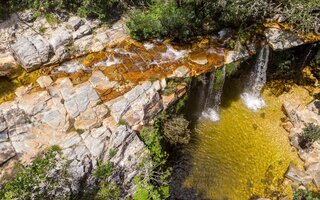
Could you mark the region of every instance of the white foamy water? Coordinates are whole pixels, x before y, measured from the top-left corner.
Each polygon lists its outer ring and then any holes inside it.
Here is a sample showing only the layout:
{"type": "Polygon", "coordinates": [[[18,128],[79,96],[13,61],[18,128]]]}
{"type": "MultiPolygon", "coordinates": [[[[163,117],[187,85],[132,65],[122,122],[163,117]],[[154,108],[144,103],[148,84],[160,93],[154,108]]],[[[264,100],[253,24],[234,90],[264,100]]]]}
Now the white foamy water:
{"type": "Polygon", "coordinates": [[[108,57],[108,59],[106,61],[97,63],[92,66],[96,67],[103,66],[107,66],[107,67],[119,64],[123,63],[122,62],[120,59],[112,57],[108,57]]]}
{"type": "Polygon", "coordinates": [[[214,122],[219,121],[220,119],[219,113],[215,110],[211,108],[207,109],[207,110],[202,112],[202,116],[208,119],[209,119],[214,122]]]}
{"type": "Polygon", "coordinates": [[[250,109],[254,111],[258,111],[261,108],[266,106],[266,102],[262,99],[261,94],[263,88],[266,82],[266,75],[269,59],[269,47],[267,44],[260,52],[259,54],[253,70],[250,77],[249,83],[249,87],[246,88],[244,93],[240,96],[246,106],[250,109]]]}
{"type": "Polygon", "coordinates": [[[150,43],[145,43],[142,45],[146,48],[145,49],[149,50],[154,48],[154,44],[150,43]]]}
{"type": "Polygon", "coordinates": [[[172,59],[177,60],[183,58],[188,54],[186,50],[178,50],[174,49],[171,45],[167,45],[167,50],[166,52],[161,54],[162,58],[167,59],[172,59]]]}
{"type": "Polygon", "coordinates": [[[253,95],[248,93],[243,93],[241,96],[241,98],[246,106],[248,108],[256,112],[257,111],[262,108],[266,106],[266,104],[262,97],[253,95]]]}
{"type": "Polygon", "coordinates": [[[62,71],[70,74],[78,71],[82,69],[85,69],[84,65],[77,63],[66,63],[62,65],[58,67],[57,66],[57,71],[61,71],[60,72],[62,71]]]}

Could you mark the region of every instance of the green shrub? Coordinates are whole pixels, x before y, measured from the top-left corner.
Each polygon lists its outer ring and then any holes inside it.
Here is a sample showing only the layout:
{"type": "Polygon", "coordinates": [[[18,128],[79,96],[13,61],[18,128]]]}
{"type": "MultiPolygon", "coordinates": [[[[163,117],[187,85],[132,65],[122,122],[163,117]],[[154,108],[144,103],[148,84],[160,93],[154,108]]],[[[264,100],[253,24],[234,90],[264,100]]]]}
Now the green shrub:
{"type": "Polygon", "coordinates": [[[182,144],[186,144],[189,142],[191,133],[189,129],[188,130],[189,122],[182,116],[173,116],[163,124],[163,133],[164,135],[171,144],[175,144],[179,143],[182,144]]]}
{"type": "Polygon", "coordinates": [[[100,188],[98,192],[94,198],[96,200],[119,200],[121,195],[121,193],[120,189],[117,185],[110,183],[105,180],[100,184],[100,188]]]}
{"type": "Polygon", "coordinates": [[[319,194],[309,191],[311,190],[305,189],[307,190],[298,189],[300,190],[293,190],[293,200],[320,200],[320,194],[318,193],[319,194]]]}
{"type": "Polygon", "coordinates": [[[315,24],[319,18],[319,4],[317,0],[308,0],[304,1],[296,0],[226,0],[223,1],[219,0],[206,1],[208,0],[192,0],[176,1],[157,1],[148,9],[141,11],[134,12],[127,25],[133,38],[140,40],[146,40],[154,38],[162,38],[167,37],[184,41],[188,40],[193,37],[198,35],[209,34],[213,31],[223,27],[232,27],[238,29],[245,28],[251,25],[264,22],[268,19],[280,14],[284,17],[284,22],[294,25],[295,30],[306,33],[312,32],[315,28],[315,24]]]}
{"type": "Polygon", "coordinates": [[[310,147],[310,145],[317,140],[320,139],[320,126],[316,125],[312,123],[310,123],[306,125],[306,126],[303,130],[303,135],[302,133],[300,145],[303,147],[310,147]]]}
{"type": "Polygon", "coordinates": [[[130,19],[126,24],[130,32],[130,34],[134,39],[141,40],[145,40],[153,38],[163,38],[169,36],[172,38],[183,41],[187,40],[193,34],[192,29],[187,25],[195,25],[188,22],[191,20],[193,13],[189,12],[193,10],[186,10],[185,8],[181,8],[177,7],[175,3],[171,2],[167,4],[159,3],[151,6],[148,10],[144,11],[138,10],[132,13],[130,19]]]}
{"type": "Polygon", "coordinates": [[[116,150],[112,148],[109,150],[109,157],[112,158],[117,154],[117,150],[116,150]]]}
{"type": "Polygon", "coordinates": [[[100,179],[104,179],[108,177],[112,174],[113,167],[112,163],[108,162],[109,163],[103,163],[101,161],[97,168],[94,172],[93,174],[96,178],[100,179]]]}
{"type": "MultiPolygon", "coordinates": [[[[60,186],[64,188],[68,181],[67,175],[65,169],[61,170],[58,175],[57,173],[54,177],[47,176],[47,172],[54,169],[56,165],[57,159],[57,154],[60,154],[61,149],[57,146],[51,146],[46,153],[32,161],[29,165],[25,165],[19,164],[15,167],[15,173],[13,179],[5,179],[2,183],[0,190],[0,199],[29,199],[33,198],[38,199],[50,199],[53,197],[55,189],[60,186]],[[40,187],[40,184],[44,184],[43,188],[40,187]]],[[[70,194],[65,192],[63,198],[67,199],[70,194]]]]}

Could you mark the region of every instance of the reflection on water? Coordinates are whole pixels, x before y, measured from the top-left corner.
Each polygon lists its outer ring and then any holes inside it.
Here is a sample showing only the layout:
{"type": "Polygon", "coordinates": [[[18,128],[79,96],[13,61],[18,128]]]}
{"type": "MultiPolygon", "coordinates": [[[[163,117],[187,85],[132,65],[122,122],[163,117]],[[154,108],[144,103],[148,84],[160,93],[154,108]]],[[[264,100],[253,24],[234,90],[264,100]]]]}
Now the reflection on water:
{"type": "MultiPolygon", "coordinates": [[[[289,194],[289,186],[285,187],[281,183],[284,174],[290,162],[299,162],[297,155],[293,150],[289,144],[287,132],[281,127],[281,118],[285,116],[281,110],[281,104],[276,97],[268,95],[268,91],[265,91],[262,95],[268,105],[257,112],[248,109],[240,98],[242,84],[234,80],[232,81],[226,81],[220,112],[220,121],[214,122],[208,119],[201,118],[194,124],[194,134],[191,142],[180,150],[179,158],[174,167],[174,186],[173,198],[180,199],[193,199],[197,193],[198,199],[225,199],[240,200],[247,199],[253,196],[272,197],[282,194],[289,194]]],[[[197,107],[199,93],[191,96],[191,103],[188,109],[197,107]]],[[[192,111],[197,113],[197,109],[192,111]]]]}

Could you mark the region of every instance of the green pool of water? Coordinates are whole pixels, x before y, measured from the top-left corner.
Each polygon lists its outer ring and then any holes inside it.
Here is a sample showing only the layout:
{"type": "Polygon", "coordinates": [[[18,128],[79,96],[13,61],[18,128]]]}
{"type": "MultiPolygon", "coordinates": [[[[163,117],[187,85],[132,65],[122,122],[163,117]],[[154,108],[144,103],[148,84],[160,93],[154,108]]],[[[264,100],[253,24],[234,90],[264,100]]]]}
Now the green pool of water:
{"type": "Polygon", "coordinates": [[[274,197],[281,194],[286,194],[290,195],[290,186],[283,183],[283,176],[291,162],[300,163],[295,150],[289,145],[288,134],[281,126],[281,118],[286,117],[281,109],[282,102],[275,97],[269,94],[268,89],[263,93],[263,97],[267,104],[266,107],[257,112],[253,112],[245,107],[240,97],[242,85],[236,81],[227,81],[224,90],[220,112],[220,121],[216,122],[201,118],[195,124],[193,138],[191,142],[183,148],[183,154],[191,156],[189,171],[182,184],[186,188],[192,188],[203,199],[227,199],[238,200],[248,199],[255,195],[265,197],[274,197]]]}

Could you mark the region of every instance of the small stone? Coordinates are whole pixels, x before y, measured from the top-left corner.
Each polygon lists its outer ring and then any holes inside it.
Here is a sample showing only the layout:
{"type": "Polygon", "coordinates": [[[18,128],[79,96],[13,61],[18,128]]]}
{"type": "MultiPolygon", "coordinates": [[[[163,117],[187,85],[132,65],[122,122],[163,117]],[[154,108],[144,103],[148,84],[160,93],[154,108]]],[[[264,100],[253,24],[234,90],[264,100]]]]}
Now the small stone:
{"type": "Polygon", "coordinates": [[[78,30],[77,31],[73,33],[73,39],[78,39],[90,34],[92,30],[91,29],[88,25],[85,24],[85,25],[80,26],[78,30]]]}
{"type": "Polygon", "coordinates": [[[38,78],[37,81],[37,82],[41,88],[45,88],[49,87],[52,83],[53,82],[50,76],[42,76],[38,78]]]}
{"type": "Polygon", "coordinates": [[[82,25],[84,24],[84,23],[80,17],[76,16],[72,16],[68,21],[68,25],[75,31],[82,25]]]}
{"type": "Polygon", "coordinates": [[[177,68],[170,77],[174,78],[177,77],[175,78],[180,78],[189,77],[190,76],[190,72],[189,68],[188,68],[184,66],[181,66],[177,68]]]}
{"type": "Polygon", "coordinates": [[[307,184],[312,182],[312,181],[311,177],[307,176],[304,172],[297,168],[294,164],[290,164],[290,165],[285,175],[287,178],[298,183],[307,184]]]}
{"type": "Polygon", "coordinates": [[[17,69],[18,65],[18,64],[15,60],[13,56],[9,51],[8,53],[2,54],[0,56],[0,77],[3,76],[7,76],[11,74],[12,74],[13,71],[17,69]]]}

